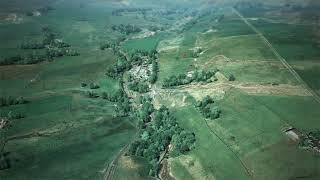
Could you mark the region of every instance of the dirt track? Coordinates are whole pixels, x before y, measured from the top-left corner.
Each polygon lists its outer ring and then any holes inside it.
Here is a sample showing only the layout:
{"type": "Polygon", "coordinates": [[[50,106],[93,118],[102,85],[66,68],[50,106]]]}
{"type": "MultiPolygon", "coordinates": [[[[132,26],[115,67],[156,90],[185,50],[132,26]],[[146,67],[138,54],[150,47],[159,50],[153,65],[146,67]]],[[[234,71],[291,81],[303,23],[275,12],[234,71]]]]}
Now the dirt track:
{"type": "Polygon", "coordinates": [[[257,34],[261,37],[261,38],[274,54],[289,71],[297,80],[297,81],[301,83],[304,87],[314,98],[319,104],[320,102],[320,96],[309,87],[308,85],[300,76],[290,65],[277,51],[273,46],[261,32],[256,28],[244,17],[239,13],[236,9],[232,8],[233,11],[257,34]]]}

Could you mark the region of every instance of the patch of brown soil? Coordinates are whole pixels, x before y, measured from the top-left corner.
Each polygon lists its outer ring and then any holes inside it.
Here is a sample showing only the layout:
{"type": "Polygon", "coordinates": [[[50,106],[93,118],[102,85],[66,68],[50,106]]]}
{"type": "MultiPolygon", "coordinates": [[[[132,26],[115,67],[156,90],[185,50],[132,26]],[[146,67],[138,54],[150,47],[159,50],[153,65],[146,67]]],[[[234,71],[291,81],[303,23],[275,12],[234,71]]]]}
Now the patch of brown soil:
{"type": "Polygon", "coordinates": [[[31,79],[35,77],[38,73],[40,69],[40,66],[38,65],[10,65],[8,66],[0,66],[0,80],[4,80],[4,79],[8,80],[8,79],[12,80],[15,79],[31,79]]]}
{"type": "Polygon", "coordinates": [[[161,180],[174,180],[175,178],[171,175],[169,166],[167,160],[163,160],[162,163],[162,167],[160,171],[159,176],[161,180]]]}

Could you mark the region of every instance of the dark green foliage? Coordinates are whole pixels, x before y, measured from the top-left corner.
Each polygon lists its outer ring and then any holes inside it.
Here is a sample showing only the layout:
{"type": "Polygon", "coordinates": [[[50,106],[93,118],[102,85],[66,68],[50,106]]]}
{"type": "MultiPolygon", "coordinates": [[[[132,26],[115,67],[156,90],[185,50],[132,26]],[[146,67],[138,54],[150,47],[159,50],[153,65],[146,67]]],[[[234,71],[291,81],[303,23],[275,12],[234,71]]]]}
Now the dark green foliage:
{"type": "Polygon", "coordinates": [[[16,56],[9,57],[2,59],[1,58],[0,65],[8,65],[17,64],[22,61],[23,61],[24,58],[20,55],[16,55],[16,56]]]}
{"type": "Polygon", "coordinates": [[[24,14],[27,16],[33,16],[33,12],[29,11],[24,14]]]}
{"type": "Polygon", "coordinates": [[[142,31],[142,29],[135,25],[127,24],[128,25],[121,24],[119,25],[114,25],[110,28],[112,28],[112,30],[117,31],[123,34],[128,35],[133,33],[137,33],[142,31]]]}
{"type": "Polygon", "coordinates": [[[179,152],[184,153],[189,151],[195,147],[195,143],[196,139],[195,138],[195,134],[191,132],[185,131],[181,131],[180,134],[177,135],[175,139],[175,142],[176,148],[179,152]]]}
{"type": "Polygon", "coordinates": [[[149,82],[152,84],[153,84],[157,81],[158,77],[158,70],[159,72],[158,62],[155,60],[153,60],[152,63],[152,70],[151,74],[149,78],[149,82]]]}
{"type": "Polygon", "coordinates": [[[94,83],[90,83],[89,86],[90,89],[99,89],[100,87],[98,84],[94,83]]]}
{"type": "Polygon", "coordinates": [[[57,57],[68,56],[79,56],[80,54],[74,50],[70,49],[70,45],[66,43],[61,40],[56,39],[56,34],[52,32],[52,30],[51,29],[47,27],[43,27],[42,30],[44,33],[44,38],[42,42],[43,43],[35,42],[27,42],[23,43],[20,47],[22,49],[31,49],[35,50],[42,49],[46,48],[46,53],[44,54],[38,54],[36,51],[30,54],[24,55],[25,56],[20,55],[16,55],[11,57],[7,57],[0,60],[0,65],[4,65],[25,64],[34,64],[39,63],[45,61],[51,61],[55,58],[57,57]]]}
{"type": "Polygon", "coordinates": [[[147,95],[146,97],[142,96],[141,98],[140,96],[140,104],[142,105],[141,109],[137,112],[137,116],[139,120],[140,123],[139,124],[140,128],[145,128],[146,123],[151,121],[151,115],[154,111],[155,110],[153,106],[151,98],[150,99],[147,95]]]}
{"type": "Polygon", "coordinates": [[[124,72],[131,69],[132,65],[131,65],[130,61],[129,61],[124,57],[120,58],[119,58],[116,65],[113,66],[108,68],[106,74],[106,75],[115,79],[121,77],[124,72]]]}
{"type": "Polygon", "coordinates": [[[299,143],[299,146],[303,148],[310,149],[314,149],[318,151],[320,151],[320,130],[314,130],[316,131],[312,131],[305,135],[303,135],[299,143]]]}
{"type": "Polygon", "coordinates": [[[159,66],[157,60],[157,54],[158,52],[156,51],[152,51],[154,52],[151,52],[149,56],[152,62],[152,70],[151,74],[149,78],[149,82],[152,84],[156,83],[157,79],[158,81],[158,76],[159,66]]]}
{"type": "Polygon", "coordinates": [[[86,87],[87,85],[87,83],[82,82],[81,85],[81,87],[86,87]]]}
{"type": "Polygon", "coordinates": [[[102,98],[112,102],[116,102],[116,116],[119,117],[123,117],[131,115],[131,109],[132,111],[131,104],[129,97],[128,97],[122,90],[112,94],[106,93],[107,92],[102,93],[102,98]]]}
{"type": "Polygon", "coordinates": [[[229,81],[235,81],[236,80],[234,75],[232,74],[230,74],[228,78],[229,81]]]}
{"type": "Polygon", "coordinates": [[[37,10],[43,14],[46,14],[50,12],[51,11],[56,10],[52,7],[50,6],[47,6],[40,8],[37,10]]]}
{"type": "Polygon", "coordinates": [[[135,91],[141,93],[145,93],[150,91],[148,84],[144,82],[134,81],[129,83],[128,82],[128,87],[130,90],[135,91]]]}
{"type": "Polygon", "coordinates": [[[203,100],[198,102],[196,106],[200,111],[205,118],[214,119],[216,119],[220,117],[221,111],[218,106],[216,106],[214,101],[210,96],[206,96],[203,100]]]}
{"type": "Polygon", "coordinates": [[[100,44],[100,50],[104,50],[109,48],[113,49],[114,52],[118,51],[118,48],[120,47],[118,47],[122,41],[126,40],[121,38],[120,38],[115,42],[104,42],[100,44]]]}
{"type": "Polygon", "coordinates": [[[158,110],[154,109],[150,97],[143,97],[139,100],[143,104],[137,115],[140,122],[140,126],[141,130],[139,138],[131,145],[129,150],[129,154],[146,158],[150,162],[151,168],[149,174],[154,177],[159,171],[159,158],[165,151],[168,147],[170,143],[173,143],[178,152],[183,153],[190,151],[194,146],[195,141],[195,137],[194,133],[186,131],[179,126],[176,120],[169,111],[169,109],[163,106],[158,110]]]}
{"type": "Polygon", "coordinates": [[[0,152],[0,170],[3,170],[11,168],[11,161],[9,157],[7,156],[11,153],[5,152],[0,152]]]}
{"type": "Polygon", "coordinates": [[[181,74],[177,76],[172,76],[164,80],[163,87],[171,87],[176,86],[189,84],[193,82],[211,82],[211,78],[215,75],[215,72],[213,71],[200,71],[196,70],[191,76],[187,76],[186,74],[181,74]]]}
{"type": "Polygon", "coordinates": [[[125,97],[125,95],[123,91],[118,91],[116,92],[111,94],[109,93],[103,92],[102,94],[102,98],[112,102],[116,102],[121,101],[123,100],[121,99],[125,97]]]}
{"type": "Polygon", "coordinates": [[[23,65],[30,64],[34,64],[39,63],[45,61],[51,61],[54,56],[51,57],[48,53],[46,55],[40,54],[28,54],[24,56],[18,55],[10,57],[5,58],[0,61],[0,65],[15,65],[19,64],[23,65]]]}
{"type": "Polygon", "coordinates": [[[20,113],[9,111],[11,112],[5,113],[1,113],[0,115],[0,119],[2,118],[6,118],[10,120],[16,119],[20,119],[25,118],[25,115],[24,115],[20,113]]]}
{"type": "Polygon", "coordinates": [[[115,51],[118,57],[117,64],[107,69],[106,75],[115,79],[121,77],[124,72],[127,71],[131,69],[133,65],[140,65],[147,60],[150,60],[150,63],[152,63],[151,59],[152,60],[156,60],[157,56],[156,58],[157,51],[150,51],[150,52],[138,50],[135,51],[130,54],[129,59],[121,52],[118,49],[115,51]]]}
{"type": "Polygon", "coordinates": [[[0,97],[0,107],[9,106],[13,105],[24,104],[28,103],[28,102],[25,98],[21,97],[16,97],[8,96],[6,97],[0,97]]]}
{"type": "Polygon", "coordinates": [[[87,93],[86,91],[86,96],[89,98],[97,98],[100,96],[98,94],[92,91],[88,91],[87,93]]]}
{"type": "Polygon", "coordinates": [[[104,50],[110,48],[115,47],[115,44],[112,44],[108,42],[104,42],[106,43],[101,43],[100,46],[100,50],[104,50]]]}
{"type": "Polygon", "coordinates": [[[150,8],[120,8],[122,9],[117,9],[112,11],[112,15],[115,16],[122,16],[122,14],[127,12],[132,13],[134,13],[132,12],[144,14],[148,11],[153,10],[150,8]]]}

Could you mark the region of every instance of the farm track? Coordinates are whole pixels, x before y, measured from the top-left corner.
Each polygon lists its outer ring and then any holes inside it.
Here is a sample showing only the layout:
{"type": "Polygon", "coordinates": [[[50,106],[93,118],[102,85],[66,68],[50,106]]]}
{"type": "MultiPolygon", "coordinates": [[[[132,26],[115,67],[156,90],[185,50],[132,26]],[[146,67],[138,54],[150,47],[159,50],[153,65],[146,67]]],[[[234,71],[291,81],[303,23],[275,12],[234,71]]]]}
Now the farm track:
{"type": "MultiPolygon", "coordinates": [[[[112,161],[108,166],[108,167],[103,173],[103,180],[110,180],[114,179],[115,172],[117,168],[117,163],[120,158],[129,148],[133,141],[135,141],[138,135],[138,130],[136,134],[135,134],[133,139],[122,148],[112,161]]],[[[121,82],[120,85],[121,89],[131,98],[129,93],[124,82],[121,82]]],[[[129,59],[129,55],[123,52],[123,51],[119,51],[126,57],[124,58],[129,59]]],[[[133,107],[136,107],[135,103],[134,105],[133,103],[133,107]]],[[[123,79],[123,78],[124,77],[120,78],[123,79]]]]}
{"type": "Polygon", "coordinates": [[[242,166],[245,170],[247,174],[250,178],[250,179],[254,179],[248,168],[242,160],[238,155],[227,142],[224,141],[223,138],[222,138],[214,131],[212,129],[209,125],[206,119],[202,119],[204,120],[206,125],[210,132],[216,136],[228,149],[238,160],[241,164],[242,166]]]}
{"type": "Polygon", "coordinates": [[[103,178],[103,180],[112,180],[114,176],[117,166],[117,162],[120,158],[128,149],[131,143],[129,143],[124,147],[123,147],[113,160],[109,165],[107,170],[105,172],[103,178]]]}
{"type": "Polygon", "coordinates": [[[233,11],[249,26],[253,31],[257,33],[264,42],[270,49],[273,53],[281,62],[289,71],[295,78],[298,82],[302,84],[306,90],[308,90],[310,94],[312,94],[315,100],[319,103],[320,103],[320,96],[309,87],[308,85],[300,76],[291,66],[277,51],[264,35],[255,27],[238,11],[236,9],[232,8],[233,11]]]}

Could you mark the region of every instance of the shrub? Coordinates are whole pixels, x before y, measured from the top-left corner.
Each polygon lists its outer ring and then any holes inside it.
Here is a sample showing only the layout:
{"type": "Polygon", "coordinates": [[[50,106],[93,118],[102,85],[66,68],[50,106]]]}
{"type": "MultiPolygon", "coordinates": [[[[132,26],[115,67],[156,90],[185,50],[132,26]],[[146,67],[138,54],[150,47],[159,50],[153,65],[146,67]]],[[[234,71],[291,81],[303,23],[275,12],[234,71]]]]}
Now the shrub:
{"type": "Polygon", "coordinates": [[[86,87],[87,85],[87,83],[82,82],[81,85],[81,87],[86,87]]]}
{"type": "Polygon", "coordinates": [[[98,98],[99,96],[97,93],[90,91],[89,90],[86,94],[88,98],[98,98]]]}
{"type": "Polygon", "coordinates": [[[140,97],[141,108],[137,114],[139,121],[142,125],[140,126],[141,130],[139,138],[131,144],[128,153],[131,155],[140,156],[146,158],[149,162],[150,166],[149,175],[155,176],[158,172],[160,168],[159,164],[159,160],[160,156],[168,147],[170,143],[173,143],[175,148],[177,149],[179,153],[185,153],[189,151],[195,147],[195,134],[191,132],[185,130],[179,126],[176,120],[169,111],[169,109],[163,106],[159,110],[155,110],[152,103],[152,99],[148,97],[140,97]]]}
{"type": "Polygon", "coordinates": [[[215,72],[213,71],[201,71],[195,70],[191,76],[187,76],[186,74],[181,74],[177,76],[172,76],[168,78],[164,79],[163,86],[164,87],[171,87],[176,86],[189,84],[195,81],[196,82],[211,82],[210,80],[215,74],[215,72]]]}
{"type": "Polygon", "coordinates": [[[94,83],[90,83],[89,88],[92,89],[99,89],[100,87],[98,84],[94,83]]]}
{"type": "Polygon", "coordinates": [[[215,106],[215,104],[214,100],[210,96],[206,96],[203,100],[198,102],[196,106],[205,118],[214,119],[216,119],[220,117],[221,111],[218,106],[215,106]]]}
{"type": "Polygon", "coordinates": [[[8,97],[0,97],[0,107],[7,106],[15,105],[20,104],[25,104],[29,102],[22,97],[17,97],[17,98],[10,96],[6,96],[8,97]]]}
{"type": "Polygon", "coordinates": [[[232,74],[230,74],[228,78],[229,81],[235,81],[236,80],[234,75],[232,74]]]}

